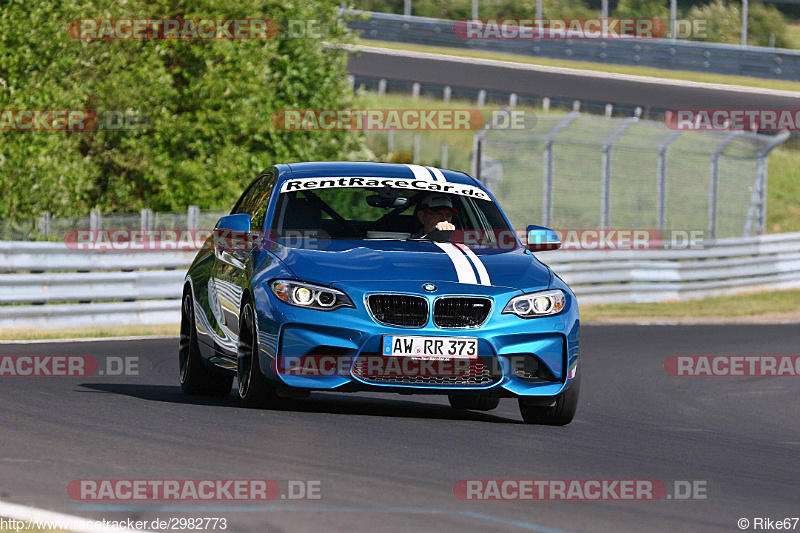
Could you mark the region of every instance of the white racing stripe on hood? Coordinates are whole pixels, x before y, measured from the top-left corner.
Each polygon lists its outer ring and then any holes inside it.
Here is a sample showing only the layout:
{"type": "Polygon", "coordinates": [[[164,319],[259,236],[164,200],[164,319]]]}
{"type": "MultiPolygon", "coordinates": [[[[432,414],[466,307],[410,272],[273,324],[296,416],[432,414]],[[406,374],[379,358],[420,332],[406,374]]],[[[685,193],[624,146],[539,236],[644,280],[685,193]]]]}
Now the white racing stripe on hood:
{"type": "Polygon", "coordinates": [[[447,254],[453,263],[457,274],[459,283],[478,284],[477,279],[470,263],[465,255],[460,252],[458,248],[451,243],[445,243],[435,242],[434,244],[447,254]]]}
{"type": "Polygon", "coordinates": [[[409,164],[405,165],[413,172],[415,179],[427,181],[433,181],[433,177],[431,173],[424,167],[419,165],[409,164]]]}
{"type": "Polygon", "coordinates": [[[433,175],[435,179],[435,181],[446,182],[446,179],[442,172],[437,168],[433,167],[426,167],[433,175]]]}
{"type": "Polygon", "coordinates": [[[478,272],[481,285],[486,285],[490,286],[491,284],[490,278],[485,266],[480,259],[469,247],[462,243],[458,243],[454,245],[464,252],[464,253],[472,262],[478,272]]]}

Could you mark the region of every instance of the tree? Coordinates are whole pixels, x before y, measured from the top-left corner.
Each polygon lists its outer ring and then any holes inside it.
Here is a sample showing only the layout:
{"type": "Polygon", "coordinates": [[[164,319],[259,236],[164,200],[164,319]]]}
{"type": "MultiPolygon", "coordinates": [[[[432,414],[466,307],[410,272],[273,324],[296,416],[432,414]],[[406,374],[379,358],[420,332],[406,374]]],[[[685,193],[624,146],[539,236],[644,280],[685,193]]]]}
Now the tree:
{"type": "Polygon", "coordinates": [[[178,210],[195,203],[204,208],[229,208],[242,189],[260,170],[278,162],[371,157],[359,133],[342,131],[280,131],[269,122],[273,112],[287,108],[343,108],[352,102],[346,71],[347,52],[324,46],[321,38],[288,38],[236,40],[76,40],[67,33],[68,21],[78,18],[209,18],[218,19],[269,18],[284,22],[317,20],[324,40],[335,44],[350,42],[352,33],[338,21],[338,8],[335,2],[190,0],[55,0],[48,2],[9,0],[0,10],[0,66],[0,109],[89,109],[133,114],[142,123],[131,129],[78,132],[0,132],[0,184],[6,196],[0,208],[0,217],[31,215],[47,210],[59,215],[87,212],[93,206],[106,210],[132,210],[147,206],[159,210],[178,210]]]}

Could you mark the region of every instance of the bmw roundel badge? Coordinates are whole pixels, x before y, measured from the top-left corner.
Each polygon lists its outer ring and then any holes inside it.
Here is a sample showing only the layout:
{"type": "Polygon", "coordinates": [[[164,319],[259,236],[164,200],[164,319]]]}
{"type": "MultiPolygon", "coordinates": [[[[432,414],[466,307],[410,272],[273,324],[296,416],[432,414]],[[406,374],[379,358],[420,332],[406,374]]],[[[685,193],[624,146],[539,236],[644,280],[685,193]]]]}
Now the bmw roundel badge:
{"type": "Polygon", "coordinates": [[[422,287],[425,291],[430,292],[434,292],[438,289],[437,288],[434,284],[430,283],[425,283],[422,287]]]}

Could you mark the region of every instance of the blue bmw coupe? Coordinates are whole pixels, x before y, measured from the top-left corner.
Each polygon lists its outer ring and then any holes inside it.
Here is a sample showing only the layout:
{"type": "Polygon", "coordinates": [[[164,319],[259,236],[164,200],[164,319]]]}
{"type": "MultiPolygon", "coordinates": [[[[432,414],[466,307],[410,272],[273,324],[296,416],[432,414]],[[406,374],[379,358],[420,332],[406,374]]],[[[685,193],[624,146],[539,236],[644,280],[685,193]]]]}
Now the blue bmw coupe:
{"type": "Polygon", "coordinates": [[[579,393],[579,317],[577,301],[570,288],[531,252],[559,248],[558,236],[549,229],[530,225],[524,246],[493,197],[481,183],[464,173],[416,165],[341,162],[282,164],[267,169],[248,186],[229,215],[222,218],[187,272],[183,293],[179,358],[181,387],[186,394],[229,395],[235,375],[242,406],[269,407],[307,396],[312,391],[363,391],[447,395],[454,409],[491,410],[504,398],[517,398],[523,420],[529,423],[564,425],[574,419],[579,393]]]}

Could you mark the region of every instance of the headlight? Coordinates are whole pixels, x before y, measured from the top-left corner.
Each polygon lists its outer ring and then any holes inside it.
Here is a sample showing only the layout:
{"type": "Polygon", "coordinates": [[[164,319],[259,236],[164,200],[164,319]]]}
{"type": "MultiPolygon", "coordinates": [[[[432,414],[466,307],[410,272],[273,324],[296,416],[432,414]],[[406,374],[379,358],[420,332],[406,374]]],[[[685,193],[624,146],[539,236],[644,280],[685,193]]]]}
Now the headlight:
{"type": "Polygon", "coordinates": [[[523,294],[512,298],[505,307],[502,313],[511,313],[523,318],[532,318],[542,316],[554,315],[562,311],[565,305],[566,299],[564,293],[560,290],[549,290],[523,294]]]}
{"type": "Polygon", "coordinates": [[[355,307],[351,300],[341,291],[322,286],[290,280],[276,280],[269,284],[274,295],[285,303],[301,307],[328,311],[344,307],[355,307]]]}

